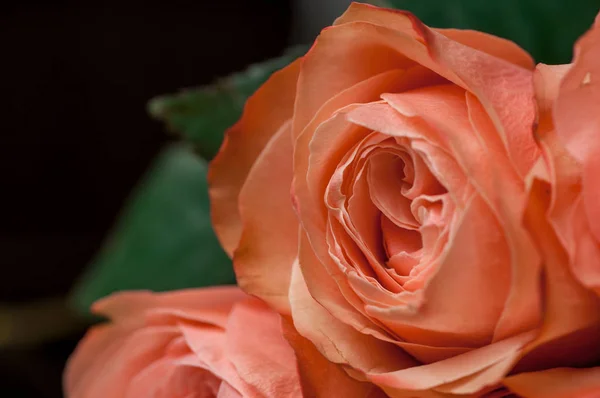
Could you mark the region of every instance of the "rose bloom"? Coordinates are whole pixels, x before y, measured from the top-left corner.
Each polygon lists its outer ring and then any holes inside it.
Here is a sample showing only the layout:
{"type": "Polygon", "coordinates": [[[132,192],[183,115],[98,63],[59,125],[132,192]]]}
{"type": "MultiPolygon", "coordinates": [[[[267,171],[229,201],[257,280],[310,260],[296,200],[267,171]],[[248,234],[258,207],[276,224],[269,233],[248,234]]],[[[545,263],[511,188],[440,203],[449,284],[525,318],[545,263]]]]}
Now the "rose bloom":
{"type": "MultiPolygon", "coordinates": [[[[325,29],[305,56],[277,73],[248,100],[241,120],[229,130],[209,173],[213,223],[223,246],[232,257],[240,287],[270,304],[329,360],[353,378],[374,384],[393,397],[500,396],[539,384],[536,371],[557,367],[586,367],[600,359],[600,306],[598,297],[570,275],[569,263],[555,255],[561,246],[546,240],[545,214],[536,194],[546,167],[534,135],[545,94],[534,87],[534,65],[529,55],[512,42],[476,31],[428,28],[411,14],[354,3],[330,28],[325,29]]],[[[312,360],[306,353],[300,359],[303,384],[322,392],[319,367],[301,365],[312,360]]],[[[552,377],[568,384],[573,370],[555,370],[552,377]]],[[[569,396],[553,390],[529,396],[569,396]]],[[[578,111],[597,117],[589,106],[578,111]]]]}
{"type": "Polygon", "coordinates": [[[67,398],[124,398],[261,397],[302,397],[295,355],[283,336],[279,316],[258,299],[248,297],[236,287],[218,287],[155,294],[148,292],[128,292],[115,294],[94,304],[93,309],[95,313],[109,317],[113,322],[95,327],[81,341],[67,364],[64,380],[65,394],[67,398]]]}

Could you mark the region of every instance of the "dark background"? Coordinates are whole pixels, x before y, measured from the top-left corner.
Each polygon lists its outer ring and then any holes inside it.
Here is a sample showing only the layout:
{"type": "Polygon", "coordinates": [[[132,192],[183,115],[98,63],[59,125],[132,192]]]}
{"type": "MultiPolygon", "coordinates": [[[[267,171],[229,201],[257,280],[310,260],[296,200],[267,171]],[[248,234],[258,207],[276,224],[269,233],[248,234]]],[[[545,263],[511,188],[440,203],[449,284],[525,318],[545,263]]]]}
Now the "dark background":
{"type": "MultiPolygon", "coordinates": [[[[165,141],[169,139],[161,124],[150,119],[146,113],[145,102],[157,95],[177,91],[181,88],[209,83],[218,77],[243,69],[246,65],[279,55],[289,43],[292,8],[288,1],[278,0],[184,1],[101,1],[23,1],[0,8],[0,173],[2,205],[0,209],[0,307],[15,306],[64,295],[75,279],[97,251],[128,194],[165,141]]],[[[25,347],[0,346],[0,396],[5,397],[61,397],[61,368],[81,333],[57,341],[25,347]]]]}

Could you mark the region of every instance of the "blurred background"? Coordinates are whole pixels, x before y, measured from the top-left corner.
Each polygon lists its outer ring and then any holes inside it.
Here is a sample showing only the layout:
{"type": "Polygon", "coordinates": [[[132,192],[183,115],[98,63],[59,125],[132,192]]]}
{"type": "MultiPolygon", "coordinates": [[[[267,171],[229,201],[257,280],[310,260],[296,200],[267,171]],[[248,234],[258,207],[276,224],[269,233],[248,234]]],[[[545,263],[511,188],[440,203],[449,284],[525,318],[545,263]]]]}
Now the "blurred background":
{"type": "MultiPolygon", "coordinates": [[[[0,397],[61,397],[61,373],[67,358],[90,321],[85,315],[87,306],[98,297],[124,288],[149,288],[157,290],[234,282],[227,260],[211,234],[204,176],[206,164],[219,144],[223,129],[237,118],[246,97],[274,70],[303,52],[319,32],[345,10],[350,0],[325,0],[127,1],[24,0],[0,6],[0,105],[2,120],[0,139],[0,268],[0,397]],[[182,137],[191,144],[177,144],[182,137]],[[206,86],[186,91],[180,89],[206,86]]],[[[476,0],[400,0],[370,2],[410,10],[431,26],[479,29],[513,39],[533,54],[538,62],[569,63],[574,40],[590,26],[600,6],[600,0],[505,0],[501,3],[476,0]]]]}

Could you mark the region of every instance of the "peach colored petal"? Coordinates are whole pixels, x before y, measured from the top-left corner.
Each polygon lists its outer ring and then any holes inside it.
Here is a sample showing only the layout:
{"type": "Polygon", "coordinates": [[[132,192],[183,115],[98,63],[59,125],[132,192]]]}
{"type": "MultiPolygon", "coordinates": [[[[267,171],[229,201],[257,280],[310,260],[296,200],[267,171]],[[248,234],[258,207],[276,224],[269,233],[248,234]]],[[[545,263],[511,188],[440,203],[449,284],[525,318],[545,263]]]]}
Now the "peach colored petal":
{"type": "MultiPolygon", "coordinates": [[[[502,137],[511,158],[522,176],[526,175],[538,156],[535,143],[531,134],[531,129],[535,120],[535,107],[531,65],[526,69],[467,46],[423,25],[415,16],[407,12],[387,10],[361,4],[353,4],[344,15],[337,20],[338,28],[349,27],[360,22],[366,25],[372,24],[386,31],[367,32],[368,28],[361,29],[361,34],[373,36],[380,43],[401,52],[409,58],[422,65],[427,67],[456,84],[473,93],[485,107],[502,137]],[[397,36],[393,43],[388,42],[391,35],[397,36]]],[[[496,46],[504,52],[509,48],[497,42],[496,46]]],[[[513,47],[510,51],[512,60],[517,53],[513,47]]],[[[522,59],[523,55],[520,51],[517,58],[522,59]]],[[[471,43],[476,42],[471,38],[471,43]]]]}
{"type": "Polygon", "coordinates": [[[80,342],[72,355],[67,362],[63,378],[63,383],[66,395],[70,397],[84,397],[91,384],[92,386],[95,379],[93,374],[100,371],[107,360],[114,356],[131,332],[131,329],[122,327],[118,328],[107,325],[100,325],[90,330],[80,342]]]}
{"type": "Polygon", "coordinates": [[[109,317],[113,322],[136,325],[145,322],[145,316],[149,313],[168,313],[180,318],[225,325],[226,319],[233,303],[245,297],[244,293],[235,286],[216,286],[203,289],[184,289],[171,292],[157,293],[146,291],[117,292],[95,302],[92,306],[92,312],[109,317]]]}
{"type": "MultiPolygon", "coordinates": [[[[552,199],[549,210],[548,215],[561,243],[567,252],[572,271],[583,285],[596,290],[600,294],[600,244],[593,235],[590,225],[592,220],[586,212],[584,196],[585,192],[582,179],[583,167],[563,146],[554,130],[548,129],[539,133],[541,138],[540,144],[545,153],[545,160],[550,176],[545,178],[552,183],[552,199]]],[[[592,159],[587,163],[592,164],[596,160],[592,159]]]]}
{"type": "MultiPolygon", "coordinates": [[[[462,44],[505,60],[528,69],[533,69],[534,64],[531,56],[517,45],[511,41],[482,32],[470,30],[448,29],[433,29],[445,36],[462,44]]],[[[335,21],[334,25],[338,25],[355,21],[366,21],[383,26],[392,26],[399,30],[418,29],[414,25],[414,21],[409,22],[411,15],[404,11],[377,8],[366,4],[352,3],[346,12],[339,18],[335,21]],[[400,19],[399,15],[405,17],[400,19]]]]}
{"type": "MultiPolygon", "coordinates": [[[[383,215],[380,219],[380,228],[383,236],[384,244],[388,257],[392,257],[397,254],[404,253],[408,255],[420,250],[422,246],[422,242],[420,234],[413,230],[399,227],[383,215]]],[[[401,273],[406,275],[410,272],[410,268],[401,273]]]]}
{"type": "Polygon", "coordinates": [[[509,389],[515,393],[528,398],[595,398],[600,396],[600,367],[594,367],[592,368],[579,369],[569,368],[559,368],[536,372],[518,374],[507,378],[504,383],[509,389]]]}
{"type": "Polygon", "coordinates": [[[534,179],[530,191],[530,198],[525,214],[525,224],[530,231],[543,255],[545,280],[543,289],[545,306],[545,318],[540,333],[532,343],[528,345],[524,351],[525,356],[519,366],[525,369],[536,369],[543,367],[559,366],[562,364],[585,365],[587,361],[600,355],[600,338],[596,337],[600,328],[600,300],[596,295],[579,284],[572,274],[568,266],[569,262],[566,253],[547,220],[546,213],[550,205],[550,188],[546,182],[534,179]]]}
{"type": "Polygon", "coordinates": [[[574,241],[574,256],[572,262],[572,269],[576,276],[583,285],[595,291],[600,297],[600,244],[593,235],[591,229],[591,224],[595,223],[597,219],[590,219],[585,211],[584,204],[584,200],[580,198],[575,203],[572,212],[572,222],[574,241]]]}
{"type": "Polygon", "coordinates": [[[241,392],[252,391],[239,377],[236,372],[234,367],[228,359],[226,349],[227,341],[224,329],[213,327],[199,327],[196,325],[183,323],[179,325],[181,335],[185,338],[186,343],[194,355],[193,359],[189,357],[180,361],[180,363],[205,369],[216,375],[221,379],[226,380],[241,392]]]}
{"type": "Polygon", "coordinates": [[[506,372],[508,370],[505,365],[516,358],[523,346],[535,336],[535,332],[527,332],[512,337],[471,351],[445,360],[426,365],[418,366],[387,373],[371,373],[368,378],[377,384],[396,389],[418,391],[434,389],[474,374],[483,370],[490,371],[480,378],[477,386],[471,385],[467,392],[471,393],[489,385],[500,382],[504,372],[497,372],[496,364],[502,364],[501,368],[506,372]]]}
{"type": "MultiPolygon", "coordinates": [[[[576,42],[575,49],[575,55],[572,67],[561,82],[559,93],[554,110],[555,124],[558,136],[565,143],[568,150],[582,165],[582,195],[585,214],[589,220],[597,220],[600,215],[600,204],[597,199],[600,194],[600,185],[597,180],[597,171],[600,164],[598,157],[600,153],[600,116],[597,111],[597,105],[600,101],[600,21],[598,17],[593,27],[576,42]]],[[[580,261],[588,264],[575,264],[579,269],[587,268],[592,281],[588,281],[588,275],[582,275],[582,282],[591,285],[600,293],[600,286],[598,282],[600,271],[600,266],[595,265],[595,270],[590,270],[591,258],[580,257],[580,261]]],[[[588,228],[595,242],[588,242],[589,252],[600,246],[600,224],[596,222],[589,222],[588,228]]]]}
{"type": "Polygon", "coordinates": [[[552,110],[555,101],[558,95],[561,81],[571,68],[573,64],[555,65],[538,64],[534,72],[534,83],[536,98],[540,112],[543,114],[552,110]]]}
{"type": "Polygon", "coordinates": [[[300,334],[313,342],[321,353],[332,362],[349,366],[362,372],[378,371],[383,372],[393,369],[401,369],[415,364],[413,360],[393,345],[368,335],[360,333],[351,327],[335,318],[310,295],[298,263],[296,263],[292,272],[292,282],[290,288],[290,298],[294,325],[300,334]]]}
{"type": "Polygon", "coordinates": [[[414,231],[418,229],[418,224],[414,216],[410,210],[410,199],[400,193],[407,190],[407,184],[404,180],[403,174],[400,170],[402,167],[407,168],[406,164],[411,165],[412,161],[408,156],[404,156],[390,152],[374,156],[369,161],[368,177],[369,183],[369,190],[372,202],[382,213],[384,218],[390,222],[389,227],[395,226],[402,229],[414,231]]]}
{"type": "Polygon", "coordinates": [[[575,46],[575,54],[572,67],[561,82],[559,93],[555,106],[555,118],[557,133],[573,156],[583,163],[591,156],[597,156],[599,142],[598,137],[600,130],[600,116],[597,111],[596,105],[600,100],[600,24],[597,20],[594,26],[578,40],[575,46]]]}
{"type": "Polygon", "coordinates": [[[478,31],[458,29],[432,29],[442,34],[450,39],[467,46],[486,53],[493,56],[510,62],[514,64],[530,70],[534,69],[534,62],[531,56],[524,50],[515,43],[509,40],[478,31]]]}
{"type": "Polygon", "coordinates": [[[213,225],[222,245],[231,257],[238,244],[243,229],[238,208],[238,199],[240,191],[252,166],[269,140],[292,115],[296,92],[296,85],[302,60],[299,59],[272,75],[267,82],[260,87],[255,94],[248,99],[241,118],[227,133],[223,144],[219,152],[210,164],[208,176],[210,198],[213,225]]]}
{"type": "Polygon", "coordinates": [[[358,381],[350,377],[341,366],[326,359],[309,340],[300,335],[294,328],[292,320],[283,318],[282,324],[285,337],[294,349],[299,363],[303,392],[305,397],[323,398],[327,398],[331,397],[331,393],[335,392],[336,396],[352,398],[384,398],[386,395],[376,386],[372,384],[358,381]]]}
{"type": "MultiPolygon", "coordinates": [[[[356,22],[350,25],[327,28],[323,30],[311,49],[307,54],[299,77],[297,98],[294,110],[293,135],[297,138],[304,128],[311,120],[317,112],[329,99],[369,78],[389,71],[409,68],[415,64],[398,52],[389,49],[382,43],[377,34],[378,27],[360,22],[356,22]],[[355,59],[368,59],[370,62],[347,62],[355,59]]],[[[411,47],[412,41],[409,37],[403,38],[398,36],[397,40],[411,47]]]]}
{"type": "Polygon", "coordinates": [[[215,396],[217,393],[221,384],[221,380],[206,370],[201,370],[187,366],[178,366],[174,364],[172,358],[165,358],[155,361],[138,374],[130,382],[124,398],[131,398],[152,397],[159,398],[176,398],[192,396],[215,396]]]}
{"type": "Polygon", "coordinates": [[[234,266],[239,286],[246,292],[264,300],[280,313],[289,313],[289,303],[287,299],[291,266],[297,256],[298,222],[292,207],[290,188],[292,180],[292,145],[290,123],[286,122],[279,131],[271,139],[255,162],[240,193],[240,214],[244,227],[238,247],[234,253],[234,266]]]}
{"type": "MultiPolygon", "coordinates": [[[[226,382],[222,382],[217,393],[216,398],[244,398],[242,395],[229,384],[226,382]]],[[[194,397],[190,397],[188,398],[192,398],[194,397]]]]}
{"type": "Polygon", "coordinates": [[[477,51],[470,51],[465,47],[431,31],[426,31],[428,39],[431,43],[430,51],[435,59],[444,66],[454,71],[463,82],[468,91],[475,95],[485,108],[505,144],[510,160],[522,177],[526,175],[535,162],[539,154],[532,135],[532,130],[536,116],[536,107],[534,99],[533,76],[531,71],[515,67],[510,64],[506,64],[495,58],[487,56],[477,51]]]}
{"type": "MultiPolygon", "coordinates": [[[[125,397],[129,382],[150,363],[160,359],[167,346],[177,335],[177,329],[173,327],[155,327],[140,329],[130,334],[114,348],[102,353],[99,357],[94,358],[94,362],[85,372],[75,385],[66,385],[66,392],[71,397],[102,398],[108,396],[118,398],[125,397]]],[[[74,355],[88,355],[84,340],[74,355]]],[[[71,366],[79,366],[76,361],[72,365],[68,365],[67,373],[71,366]]]]}
{"type": "MultiPolygon", "coordinates": [[[[373,288],[374,284],[366,281],[363,277],[359,277],[356,272],[348,270],[340,261],[333,256],[324,258],[329,263],[326,269],[317,257],[313,248],[306,235],[302,233],[300,241],[299,261],[301,265],[303,277],[312,297],[337,319],[350,326],[361,333],[372,336],[380,340],[394,343],[395,339],[388,334],[382,327],[380,322],[375,319],[370,319],[365,316],[365,296],[361,297],[354,282],[359,282],[373,288]]],[[[385,300],[392,297],[385,294],[385,300]]],[[[366,296],[372,298],[372,292],[366,296]]]]}
{"type": "Polygon", "coordinates": [[[506,357],[490,366],[472,374],[434,389],[436,391],[453,394],[453,396],[460,395],[471,395],[488,397],[487,391],[492,390],[496,390],[500,384],[500,382],[510,370],[516,359],[516,355],[506,357]]]}
{"type": "Polygon", "coordinates": [[[268,308],[267,305],[256,299],[247,299],[235,305],[232,311],[227,327],[227,357],[233,364],[239,376],[257,391],[258,395],[265,397],[302,397],[294,353],[282,334],[280,316],[268,308]]]}

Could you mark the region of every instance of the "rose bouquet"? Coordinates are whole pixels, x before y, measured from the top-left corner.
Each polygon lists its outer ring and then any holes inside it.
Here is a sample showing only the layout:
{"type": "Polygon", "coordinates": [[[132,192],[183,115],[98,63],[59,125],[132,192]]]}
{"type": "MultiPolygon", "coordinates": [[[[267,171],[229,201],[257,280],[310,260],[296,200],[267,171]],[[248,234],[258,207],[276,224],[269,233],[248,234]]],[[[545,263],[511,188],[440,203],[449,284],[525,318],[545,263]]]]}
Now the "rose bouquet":
{"type": "Polygon", "coordinates": [[[600,20],[576,42],[571,65],[536,65],[529,55],[513,42],[477,31],[429,28],[408,12],[354,4],[330,27],[324,30],[307,53],[276,73],[247,100],[241,119],[229,129],[208,173],[213,225],[222,246],[232,259],[239,287],[195,289],[165,293],[133,292],[114,295],[98,302],[93,309],[112,321],[91,330],[74,353],[64,374],[67,397],[461,397],[600,397],[600,184],[596,179],[600,164],[600,20]]]}

